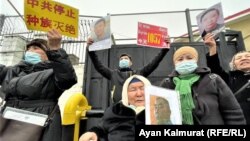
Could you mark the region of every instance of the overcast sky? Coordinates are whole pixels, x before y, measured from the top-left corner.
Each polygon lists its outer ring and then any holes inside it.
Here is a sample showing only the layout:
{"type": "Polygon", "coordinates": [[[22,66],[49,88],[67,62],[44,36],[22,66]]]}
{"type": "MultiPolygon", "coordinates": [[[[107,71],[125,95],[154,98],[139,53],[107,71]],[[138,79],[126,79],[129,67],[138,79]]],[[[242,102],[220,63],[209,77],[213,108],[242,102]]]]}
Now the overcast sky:
{"type": "MultiPolygon", "coordinates": [[[[112,17],[112,14],[132,13],[149,12],[172,11],[183,11],[188,8],[191,9],[202,9],[210,7],[218,2],[222,3],[223,12],[225,17],[246,9],[250,7],[250,0],[55,0],[62,3],[67,4],[74,7],[79,9],[81,15],[105,16],[109,12],[111,15],[111,29],[114,34],[119,38],[125,37],[129,38],[130,37],[132,38],[136,36],[137,25],[137,21],[167,27],[169,30],[169,34],[173,36],[178,36],[186,33],[186,21],[184,13],[170,14],[166,14],[135,16],[116,16],[112,17]]],[[[1,7],[0,13],[7,15],[16,15],[16,13],[7,2],[7,0],[0,0],[1,7]]],[[[10,0],[21,14],[23,14],[23,0],[10,0]]],[[[192,23],[194,25],[196,25],[195,17],[202,11],[191,13],[192,23]]]]}
{"type": "MultiPolygon", "coordinates": [[[[223,10],[226,16],[250,7],[250,3],[249,0],[55,0],[62,3],[70,5],[79,9],[81,15],[97,15],[102,16],[107,14],[108,13],[114,14],[125,13],[151,12],[166,11],[174,11],[185,10],[186,8],[193,9],[207,8],[219,2],[221,2],[223,6],[223,10]]],[[[10,0],[21,13],[23,13],[23,0],[10,0]]],[[[11,12],[8,5],[5,5],[5,4],[7,0],[1,0],[1,13],[7,14],[11,12]]]]}

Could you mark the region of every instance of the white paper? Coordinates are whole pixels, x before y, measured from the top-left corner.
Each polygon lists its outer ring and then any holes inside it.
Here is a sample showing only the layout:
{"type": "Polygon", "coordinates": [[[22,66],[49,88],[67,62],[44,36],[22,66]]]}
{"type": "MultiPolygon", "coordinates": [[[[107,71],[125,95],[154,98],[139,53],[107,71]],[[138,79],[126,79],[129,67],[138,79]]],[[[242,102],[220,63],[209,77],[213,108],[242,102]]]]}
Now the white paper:
{"type": "Polygon", "coordinates": [[[19,121],[33,124],[41,126],[44,126],[46,121],[48,117],[48,115],[41,114],[28,111],[14,108],[10,107],[6,107],[5,111],[4,109],[3,117],[7,119],[10,119],[19,121]]]}
{"type": "Polygon", "coordinates": [[[168,101],[169,106],[170,110],[170,116],[171,124],[168,125],[180,125],[182,124],[181,107],[179,94],[177,91],[163,88],[155,86],[148,86],[146,87],[145,88],[145,99],[146,125],[151,125],[153,124],[158,125],[158,124],[154,122],[156,120],[154,112],[156,104],[154,98],[155,100],[158,96],[159,97],[163,98],[168,101]],[[155,119],[153,119],[154,117],[155,119]]]}

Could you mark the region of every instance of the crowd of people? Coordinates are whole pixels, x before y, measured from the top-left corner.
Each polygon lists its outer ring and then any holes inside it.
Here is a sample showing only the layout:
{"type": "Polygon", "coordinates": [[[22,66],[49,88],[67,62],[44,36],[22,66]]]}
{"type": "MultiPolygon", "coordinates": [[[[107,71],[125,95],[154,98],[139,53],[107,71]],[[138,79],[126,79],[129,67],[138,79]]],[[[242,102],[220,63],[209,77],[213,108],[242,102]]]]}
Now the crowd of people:
{"type": "MultiPolygon", "coordinates": [[[[241,125],[250,124],[250,103],[249,88],[240,89],[249,81],[250,75],[250,52],[246,51],[240,52],[234,55],[230,63],[231,71],[227,72],[223,70],[219,63],[222,58],[218,58],[217,47],[213,32],[212,34],[213,29],[221,27],[218,23],[216,24],[204,25],[203,40],[209,51],[206,55],[207,63],[207,67],[201,67],[198,65],[199,55],[196,49],[190,46],[185,46],[181,47],[174,52],[172,60],[174,65],[172,73],[162,80],[160,87],[173,90],[178,91],[180,97],[182,125],[241,125]]],[[[0,102],[5,101],[5,106],[11,107],[49,116],[53,114],[52,120],[43,130],[42,134],[32,141],[62,141],[62,131],[60,111],[57,105],[58,99],[64,91],[68,89],[77,82],[77,77],[66,52],[61,47],[62,36],[57,30],[53,29],[47,32],[48,39],[34,39],[27,44],[24,59],[19,63],[13,66],[5,66],[0,64],[0,102]]],[[[94,51],[88,51],[89,55],[96,70],[113,84],[112,104],[106,109],[100,122],[89,130],[80,136],[79,141],[116,140],[122,140],[131,141],[135,140],[135,125],[145,125],[145,100],[144,87],[152,85],[147,78],[159,65],[170,49],[164,48],[156,55],[152,61],[141,69],[132,70],[133,60],[132,56],[126,53],[121,54],[119,58],[119,68],[113,69],[104,66],[94,51]]],[[[154,113],[158,125],[173,125],[170,118],[171,112],[167,99],[156,98],[154,105],[154,113]]],[[[4,117],[0,113],[0,140],[7,141],[7,133],[10,129],[9,122],[4,122],[4,117]]],[[[214,22],[218,19],[219,11],[215,9],[212,9],[203,14],[200,21],[203,23],[214,18],[214,22]]],[[[108,38],[102,33],[105,26],[105,19],[100,19],[96,24],[95,32],[99,39],[108,38]]],[[[87,41],[87,48],[96,41],[90,38],[87,41]]],[[[165,42],[169,45],[170,39],[166,37],[165,42]]]]}
{"type": "MultiPolygon", "coordinates": [[[[208,67],[199,67],[198,62],[199,54],[195,48],[188,46],[183,46],[174,52],[173,57],[174,69],[172,73],[162,80],[161,87],[178,91],[180,95],[182,122],[183,125],[246,125],[247,111],[241,106],[243,106],[238,98],[234,95],[232,90],[219,74],[211,73],[212,72],[219,71],[208,67]]],[[[140,125],[145,125],[145,101],[144,88],[150,84],[148,79],[140,75],[132,74],[124,81],[122,91],[119,91],[122,98],[117,102],[115,102],[105,110],[104,115],[100,123],[81,135],[79,141],[87,141],[91,140],[95,141],[100,140],[118,140],[122,139],[127,141],[131,141],[135,140],[135,126],[140,125]]],[[[172,125],[171,118],[170,120],[171,110],[168,101],[162,97],[157,97],[154,106],[154,113],[156,117],[156,121],[158,125],[172,125]]],[[[204,39],[204,43],[209,47],[209,52],[207,55],[208,59],[217,53],[213,50],[216,46],[214,37],[208,33],[204,39]]],[[[245,68],[242,66],[237,66],[237,62],[234,61],[240,58],[247,58],[246,51],[235,55],[232,60],[234,65],[234,69],[245,68]]],[[[130,59],[132,58],[126,54],[126,58],[130,59]]],[[[219,69],[220,67],[216,66],[215,68],[219,69]]]]}

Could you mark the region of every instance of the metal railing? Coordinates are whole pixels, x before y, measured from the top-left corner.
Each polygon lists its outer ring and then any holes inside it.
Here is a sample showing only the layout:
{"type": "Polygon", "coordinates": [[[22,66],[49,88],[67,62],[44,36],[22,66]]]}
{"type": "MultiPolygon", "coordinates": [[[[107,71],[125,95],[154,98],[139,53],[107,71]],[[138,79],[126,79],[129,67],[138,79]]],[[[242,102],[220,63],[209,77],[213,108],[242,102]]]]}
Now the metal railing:
{"type": "MultiPolygon", "coordinates": [[[[133,13],[111,14],[112,26],[112,30],[114,43],[127,44],[135,44],[137,37],[136,30],[131,26],[137,26],[137,21],[150,19],[154,18],[159,19],[166,19],[166,26],[170,23],[174,23],[173,27],[169,26],[169,31],[170,35],[172,39],[183,38],[188,38],[190,42],[194,41],[192,32],[195,25],[191,25],[193,19],[195,18],[190,15],[196,15],[190,13],[200,11],[205,9],[187,9],[183,11],[169,11],[155,12],[133,13]],[[170,31],[172,30],[178,26],[187,30],[179,32],[180,36],[173,35],[171,36],[171,33],[175,33],[175,31],[170,31]],[[125,25],[131,27],[133,34],[128,29],[121,26],[122,21],[126,21],[125,25]],[[181,36],[185,33],[189,36],[181,36]],[[170,19],[172,15],[175,19],[170,19]],[[184,21],[179,22],[180,18],[184,21]],[[175,21],[176,18],[179,21],[175,21]]],[[[79,63],[84,63],[85,59],[86,49],[85,50],[86,43],[85,45],[87,39],[90,34],[90,24],[101,16],[97,16],[81,15],[79,17],[79,27],[78,31],[79,35],[78,38],[63,37],[62,46],[67,52],[69,54],[73,54],[79,58],[79,63]]],[[[27,29],[23,19],[22,15],[16,16],[10,16],[0,15],[0,48],[3,43],[3,38],[6,36],[20,36],[24,37],[27,42],[35,38],[46,38],[46,33],[39,31],[32,31],[27,29]]],[[[18,15],[20,13],[17,11],[18,15]]]]}

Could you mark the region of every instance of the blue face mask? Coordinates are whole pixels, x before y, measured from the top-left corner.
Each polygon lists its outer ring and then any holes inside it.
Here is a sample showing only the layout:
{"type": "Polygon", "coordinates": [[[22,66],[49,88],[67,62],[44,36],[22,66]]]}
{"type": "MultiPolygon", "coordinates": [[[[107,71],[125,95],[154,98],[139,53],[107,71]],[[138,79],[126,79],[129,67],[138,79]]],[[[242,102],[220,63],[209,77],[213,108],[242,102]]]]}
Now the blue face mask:
{"type": "Polygon", "coordinates": [[[182,75],[187,74],[189,74],[195,71],[195,70],[198,66],[197,67],[197,62],[194,60],[189,60],[191,61],[187,61],[181,62],[176,64],[175,69],[178,73],[182,75]]]}
{"type": "Polygon", "coordinates": [[[120,60],[119,65],[120,68],[129,68],[129,60],[125,59],[121,59],[123,60],[120,60]]]}
{"type": "Polygon", "coordinates": [[[27,62],[32,64],[36,64],[42,61],[40,55],[37,53],[28,51],[25,53],[25,58],[23,59],[27,62]]]}

